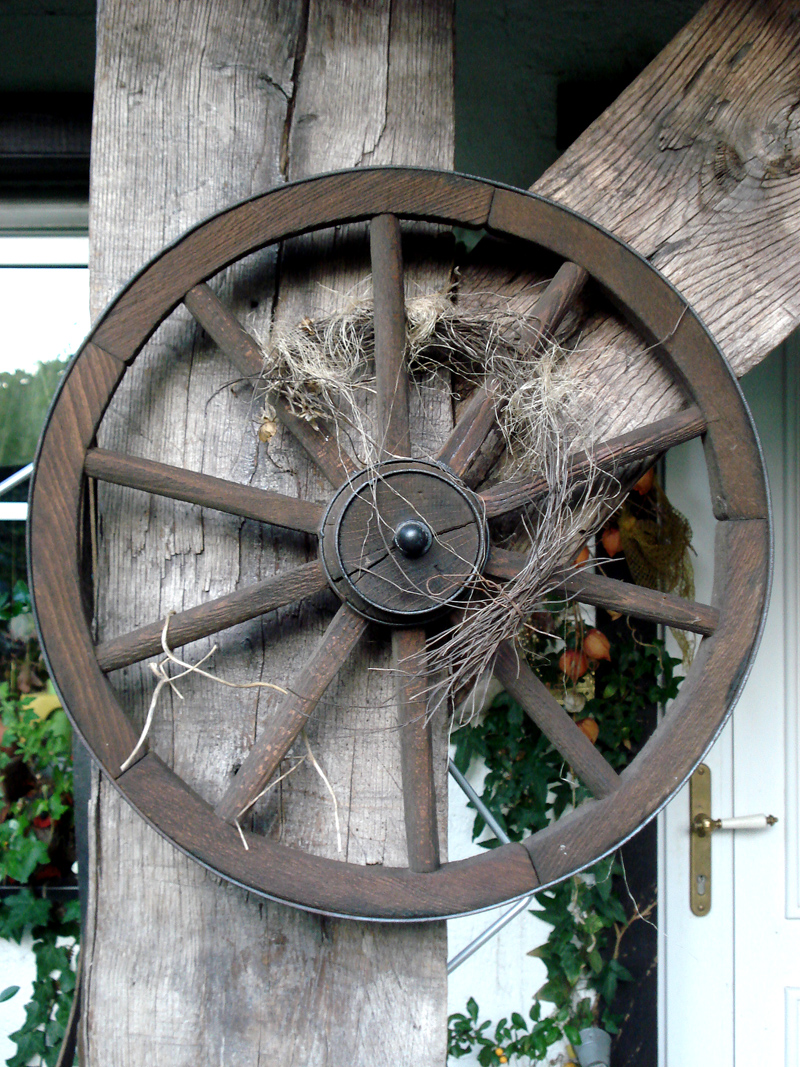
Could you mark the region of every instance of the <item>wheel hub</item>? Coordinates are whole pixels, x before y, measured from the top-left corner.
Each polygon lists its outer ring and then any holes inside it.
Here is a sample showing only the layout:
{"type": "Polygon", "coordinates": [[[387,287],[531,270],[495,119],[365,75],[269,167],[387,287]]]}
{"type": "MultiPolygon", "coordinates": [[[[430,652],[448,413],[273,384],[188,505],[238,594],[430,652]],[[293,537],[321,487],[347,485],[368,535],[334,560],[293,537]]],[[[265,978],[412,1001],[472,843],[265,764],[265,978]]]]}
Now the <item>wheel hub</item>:
{"type": "Polygon", "coordinates": [[[395,532],[394,544],[404,556],[410,559],[417,559],[428,551],[433,541],[433,534],[426,522],[415,520],[410,520],[400,524],[395,532]]]}
{"type": "Polygon", "coordinates": [[[432,620],[456,603],[473,577],[482,572],[487,557],[488,539],[482,506],[475,494],[443,465],[429,461],[400,459],[387,461],[354,474],[334,495],[323,519],[320,543],[320,557],[332,587],[354,610],[373,620],[395,626],[407,626],[432,620]]]}

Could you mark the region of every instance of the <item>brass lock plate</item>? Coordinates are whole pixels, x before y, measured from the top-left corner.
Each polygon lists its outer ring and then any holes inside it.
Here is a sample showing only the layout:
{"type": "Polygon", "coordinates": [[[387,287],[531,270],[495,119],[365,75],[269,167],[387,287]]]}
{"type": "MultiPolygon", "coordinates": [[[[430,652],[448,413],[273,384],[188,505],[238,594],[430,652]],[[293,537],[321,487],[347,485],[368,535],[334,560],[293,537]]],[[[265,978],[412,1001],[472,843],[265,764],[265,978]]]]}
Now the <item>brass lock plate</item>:
{"type": "Polygon", "coordinates": [[[708,832],[701,836],[695,829],[699,815],[709,817],[711,810],[711,776],[709,766],[700,763],[690,778],[690,904],[692,913],[700,918],[708,915],[711,907],[711,846],[712,834],[708,832]]]}

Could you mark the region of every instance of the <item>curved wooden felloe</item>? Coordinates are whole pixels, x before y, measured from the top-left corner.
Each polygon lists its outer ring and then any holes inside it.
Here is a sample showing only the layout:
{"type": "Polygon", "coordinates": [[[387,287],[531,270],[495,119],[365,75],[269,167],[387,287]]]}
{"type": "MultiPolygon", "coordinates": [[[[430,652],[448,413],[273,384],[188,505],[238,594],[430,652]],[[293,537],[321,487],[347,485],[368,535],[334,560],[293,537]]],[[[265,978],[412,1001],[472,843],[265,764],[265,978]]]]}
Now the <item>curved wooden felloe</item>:
{"type": "MultiPolygon", "coordinates": [[[[457,175],[406,169],[363,169],[290,184],[234,206],[199,225],[159,255],[130,282],[97,324],[64,376],[40,444],[32,488],[29,551],[36,619],[53,680],[81,736],[117,788],[156,829],[197,860],[249,889],[303,908],[382,920],[415,920],[464,913],[518,897],[586,866],[630,836],[674,794],[715,738],[741,689],[760,634],[770,578],[769,498],[756,433],[734,377],[708,332],[677,291],[629,247],[576,214],[542,198],[457,175]],[[104,672],[154,654],[162,622],[95,648],[84,608],[81,541],[86,474],[301,530],[315,529],[323,514],[313,505],[93,448],[97,426],[122,376],[160,322],[182,301],[246,376],[259,374],[259,348],[204,282],[226,266],[266,244],[332,225],[371,219],[379,425],[385,464],[409,455],[399,219],[424,220],[475,228],[541,245],[567,260],[535,310],[544,331],[552,330],[588,275],[604,288],[657,349],[686,394],[686,411],[607,443],[595,459],[613,463],[659,454],[679,441],[703,433],[717,527],[713,605],[698,605],[578,576],[565,576],[565,586],[591,603],[620,606],[706,635],[678,699],[635,761],[618,776],[510,648],[499,651],[496,672],[595,794],[596,798],[519,845],[508,845],[466,861],[439,865],[430,743],[419,708],[425,700],[412,676],[398,672],[409,869],[364,867],[316,858],[248,833],[245,851],[235,821],[280,760],[327,683],[370,624],[359,612],[358,597],[345,602],[265,733],[214,810],[146,749],[122,772],[138,734],[117,700],[104,672]]],[[[325,579],[317,563],[177,615],[172,622],[181,640],[194,639],[317,591],[325,579]]],[[[457,484],[494,422],[491,381],[476,393],[439,458],[457,484]]],[[[278,415],[336,487],[349,482],[356,469],[324,429],[311,428],[278,404],[278,415]]],[[[424,654],[424,633],[387,605],[396,665],[424,654]]],[[[534,483],[508,483],[479,495],[488,514],[501,514],[536,495],[534,483]]],[[[515,574],[516,561],[492,549],[485,570],[499,579],[515,574]]],[[[383,548],[405,568],[418,565],[387,535],[383,548]]]]}

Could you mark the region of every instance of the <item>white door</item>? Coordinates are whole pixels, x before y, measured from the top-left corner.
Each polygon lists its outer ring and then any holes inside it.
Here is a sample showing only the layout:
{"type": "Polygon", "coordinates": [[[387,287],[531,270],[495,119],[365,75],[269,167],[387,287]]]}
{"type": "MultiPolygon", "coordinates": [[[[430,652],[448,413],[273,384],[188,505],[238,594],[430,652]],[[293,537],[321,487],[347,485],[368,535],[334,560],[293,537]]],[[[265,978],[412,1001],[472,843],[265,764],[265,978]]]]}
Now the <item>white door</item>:
{"type": "MultiPolygon", "coordinates": [[[[800,1067],[800,887],[798,774],[798,602],[800,598],[798,495],[800,480],[799,386],[800,339],[795,336],[741,382],[758,427],[770,478],[775,532],[775,557],[771,603],[763,639],[749,680],[727,727],[705,760],[712,773],[712,818],[758,813],[773,814],[781,821],[769,830],[717,832],[712,837],[712,905],[708,917],[694,917],[689,904],[689,806],[687,786],[660,816],[660,1067],[800,1067]]],[[[691,519],[698,548],[706,544],[714,523],[703,501],[707,486],[698,442],[670,454],[666,484],[671,501],[691,519]]],[[[701,551],[696,565],[697,600],[708,600],[711,579],[701,551]]]]}

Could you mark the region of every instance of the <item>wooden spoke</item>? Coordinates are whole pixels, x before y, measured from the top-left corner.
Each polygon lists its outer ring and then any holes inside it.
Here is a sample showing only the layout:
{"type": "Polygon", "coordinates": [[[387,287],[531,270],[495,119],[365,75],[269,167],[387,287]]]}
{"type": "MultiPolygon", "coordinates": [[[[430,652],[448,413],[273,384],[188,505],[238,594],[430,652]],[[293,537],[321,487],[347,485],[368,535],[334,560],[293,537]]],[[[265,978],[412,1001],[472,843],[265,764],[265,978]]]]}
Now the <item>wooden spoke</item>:
{"type": "Polygon", "coordinates": [[[410,443],[408,401],[408,379],[405,361],[405,322],[403,268],[399,219],[387,214],[374,217],[370,226],[370,246],[374,307],[375,357],[379,441],[383,458],[410,457],[410,443]]]}
{"type": "Polygon", "coordinates": [[[594,574],[583,572],[567,577],[562,584],[565,591],[580,602],[665,625],[707,636],[714,633],[719,623],[719,612],[712,606],[594,574]]]}
{"type": "Polygon", "coordinates": [[[409,867],[412,871],[423,872],[435,870],[439,865],[439,851],[433,766],[431,727],[427,720],[427,673],[424,659],[426,636],[422,628],[392,631],[392,656],[397,684],[398,718],[400,730],[404,808],[409,867]]]}
{"type": "MultiPolygon", "coordinates": [[[[262,375],[264,358],[261,347],[219,299],[206,283],[201,283],[185,294],[184,303],[192,315],[231,360],[244,377],[256,380],[262,375]]],[[[338,486],[357,470],[356,464],[340,447],[335,435],[324,428],[318,429],[305,420],[298,418],[279,397],[270,395],[269,400],[276,412],[277,416],[334,486],[338,486]]]]}
{"type": "MultiPolygon", "coordinates": [[[[715,632],[719,622],[719,611],[712,606],[592,573],[587,570],[579,570],[564,576],[559,585],[567,595],[583,603],[684,630],[708,636],[715,632]]],[[[511,580],[526,566],[527,556],[523,553],[502,550],[492,547],[484,572],[491,577],[511,580]]]]}
{"type": "MultiPolygon", "coordinates": [[[[463,410],[456,426],[436,458],[449,465],[458,476],[463,476],[480,451],[495,424],[498,407],[497,382],[492,378],[476,390],[463,410]]],[[[529,347],[528,357],[533,356],[544,339],[552,336],[575,298],[583,288],[588,277],[587,272],[574,263],[566,262],[559,269],[535,304],[532,314],[539,324],[539,328],[529,327],[520,341],[529,347]]]]}
{"type": "MultiPolygon", "coordinates": [[[[706,420],[698,408],[693,406],[678,413],[605,442],[598,446],[591,455],[587,453],[578,453],[571,465],[569,477],[573,481],[587,474],[594,466],[611,473],[619,466],[659,455],[676,445],[703,434],[707,428],[706,420]]],[[[501,515],[527,504],[546,492],[548,488],[546,480],[540,476],[535,478],[511,480],[496,485],[478,494],[484,502],[487,517],[501,515]]]]}
{"type": "Polygon", "coordinates": [[[440,461],[447,464],[457,475],[462,476],[476,457],[491,430],[497,425],[497,409],[499,401],[497,394],[497,383],[495,379],[491,379],[476,389],[462,410],[455,427],[437,456],[440,461]]]}
{"type": "MultiPolygon", "coordinates": [[[[238,624],[322,590],[328,585],[321,565],[317,560],[175,615],[170,618],[168,632],[169,647],[176,648],[238,624]]],[[[96,652],[99,665],[106,672],[125,667],[162,651],[162,637],[165,620],[161,620],[96,646],[96,652]]]]}
{"type": "Polygon", "coordinates": [[[313,712],[327,687],[361,638],[368,624],[367,620],[356,614],[346,605],[342,605],[306,664],[264,726],[234,779],[215,809],[216,815],[227,821],[234,821],[266,785],[313,712]]]}
{"type": "Polygon", "coordinates": [[[598,799],[608,796],[616,791],[620,784],[619,776],[537,677],[511,643],[506,641],[500,645],[495,661],[494,674],[507,691],[521,706],[568,762],[576,774],[598,799]]]}
{"type": "Polygon", "coordinates": [[[87,475],[97,479],[184,501],[293,530],[318,534],[324,510],[320,505],[299,500],[283,494],[239,484],[188,470],[97,448],[87,451],[84,468],[87,475]]]}
{"type": "Polygon", "coordinates": [[[588,279],[588,273],[581,267],[574,263],[568,261],[563,263],[534,305],[532,315],[539,323],[538,329],[534,331],[528,342],[538,345],[542,339],[554,334],[573,302],[583,289],[588,279]]]}

